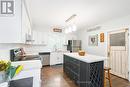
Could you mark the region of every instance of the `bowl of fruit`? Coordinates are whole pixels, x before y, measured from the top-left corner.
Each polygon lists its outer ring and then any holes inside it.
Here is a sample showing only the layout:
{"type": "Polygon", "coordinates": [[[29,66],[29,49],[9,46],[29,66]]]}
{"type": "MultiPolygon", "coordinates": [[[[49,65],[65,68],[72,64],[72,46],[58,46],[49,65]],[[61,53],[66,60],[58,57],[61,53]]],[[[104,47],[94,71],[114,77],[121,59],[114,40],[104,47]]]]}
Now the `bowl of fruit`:
{"type": "Polygon", "coordinates": [[[78,54],[81,56],[85,56],[85,51],[81,50],[79,50],[78,54]]]}

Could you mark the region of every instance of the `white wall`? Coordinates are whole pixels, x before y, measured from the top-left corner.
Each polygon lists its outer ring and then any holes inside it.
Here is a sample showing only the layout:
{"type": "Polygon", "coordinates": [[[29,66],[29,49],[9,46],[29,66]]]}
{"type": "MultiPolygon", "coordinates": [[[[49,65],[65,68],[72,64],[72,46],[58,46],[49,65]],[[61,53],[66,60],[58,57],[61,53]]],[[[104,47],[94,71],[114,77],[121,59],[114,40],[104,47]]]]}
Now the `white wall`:
{"type": "Polygon", "coordinates": [[[107,56],[107,34],[109,31],[118,30],[126,28],[130,28],[130,15],[128,16],[116,19],[110,20],[112,21],[105,22],[101,24],[95,25],[97,26],[101,26],[101,29],[99,30],[88,32],[87,31],[88,28],[87,28],[77,31],[77,38],[82,40],[82,49],[88,52],[89,53],[90,53],[103,56],[107,56]],[[104,43],[100,43],[99,39],[98,41],[98,46],[88,46],[88,37],[89,35],[93,35],[97,34],[99,35],[102,31],[105,35],[105,41],[104,43]]]}

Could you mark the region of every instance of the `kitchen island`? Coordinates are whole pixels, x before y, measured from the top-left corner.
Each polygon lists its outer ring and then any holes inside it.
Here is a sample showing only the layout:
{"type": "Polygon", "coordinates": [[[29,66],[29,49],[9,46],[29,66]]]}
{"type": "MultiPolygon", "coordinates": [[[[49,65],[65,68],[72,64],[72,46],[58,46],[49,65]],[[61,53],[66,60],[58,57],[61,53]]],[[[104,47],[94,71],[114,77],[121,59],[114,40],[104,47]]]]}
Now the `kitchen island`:
{"type": "Polygon", "coordinates": [[[64,56],[64,63],[63,65],[64,71],[68,77],[74,81],[79,87],[104,87],[104,83],[103,85],[104,81],[104,60],[108,58],[104,57],[102,57],[94,55],[86,54],[88,55],[83,56],[79,56],[78,53],[65,53],[64,56]]]}

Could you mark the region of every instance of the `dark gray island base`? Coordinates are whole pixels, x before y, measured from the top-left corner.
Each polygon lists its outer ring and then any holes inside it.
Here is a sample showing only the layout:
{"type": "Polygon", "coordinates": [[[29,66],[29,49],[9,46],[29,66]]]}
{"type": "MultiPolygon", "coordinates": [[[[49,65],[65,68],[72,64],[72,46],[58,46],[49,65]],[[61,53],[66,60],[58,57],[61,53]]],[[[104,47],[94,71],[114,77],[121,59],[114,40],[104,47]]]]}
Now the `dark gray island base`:
{"type": "Polygon", "coordinates": [[[64,62],[63,67],[64,71],[68,77],[74,81],[79,87],[104,87],[104,67],[103,69],[104,65],[104,61],[100,61],[96,62],[88,63],[85,62],[74,58],[66,55],[64,55],[64,62]]]}

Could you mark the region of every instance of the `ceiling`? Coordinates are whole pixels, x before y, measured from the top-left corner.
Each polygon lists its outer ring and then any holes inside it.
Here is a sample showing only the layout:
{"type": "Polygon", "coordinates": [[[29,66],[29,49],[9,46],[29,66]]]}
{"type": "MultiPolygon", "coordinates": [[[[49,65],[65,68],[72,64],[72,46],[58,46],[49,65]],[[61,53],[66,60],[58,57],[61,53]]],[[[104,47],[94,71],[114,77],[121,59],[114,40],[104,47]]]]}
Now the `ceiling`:
{"type": "Polygon", "coordinates": [[[129,15],[130,13],[130,0],[26,0],[27,2],[27,6],[30,11],[30,16],[32,21],[33,27],[45,30],[51,29],[54,27],[60,27],[64,28],[67,26],[68,26],[73,23],[76,24],[78,29],[83,29],[81,28],[92,26],[96,24],[102,23],[106,21],[120,17],[129,15]],[[64,21],[66,20],[71,16],[74,14],[78,15],[71,21],[67,23],[64,21]]]}

